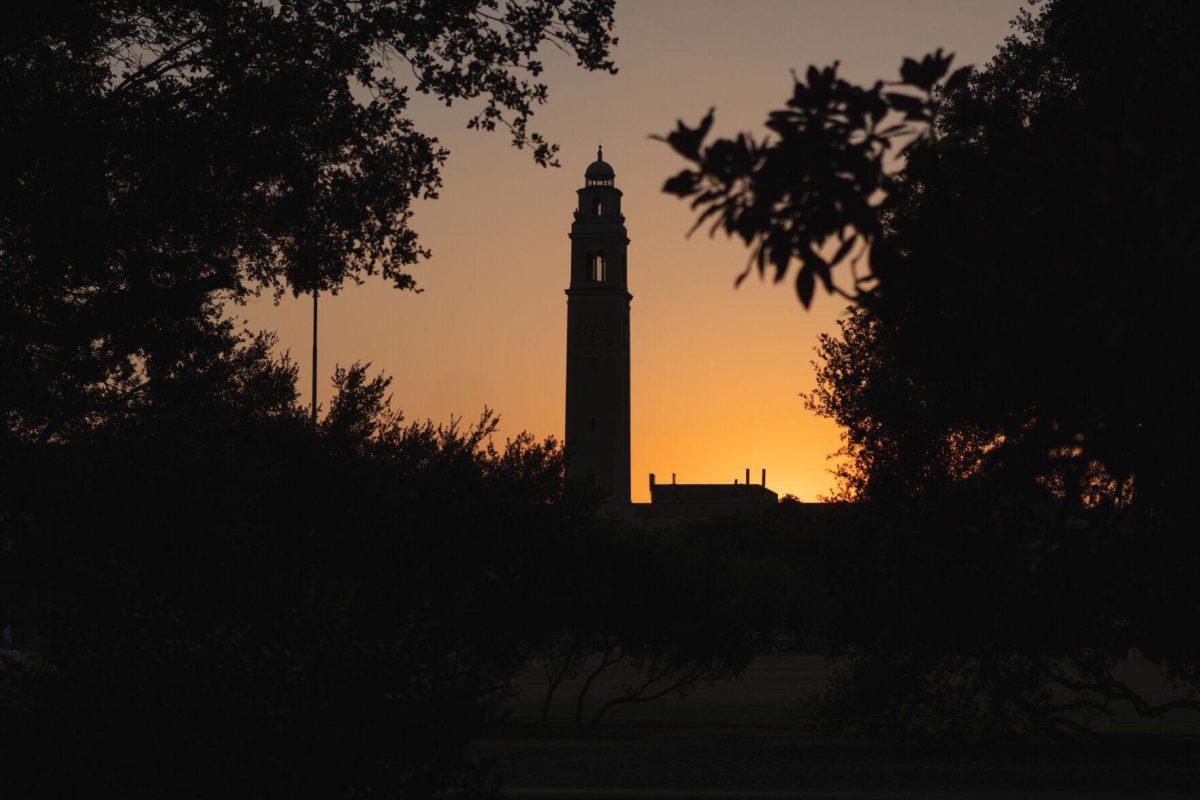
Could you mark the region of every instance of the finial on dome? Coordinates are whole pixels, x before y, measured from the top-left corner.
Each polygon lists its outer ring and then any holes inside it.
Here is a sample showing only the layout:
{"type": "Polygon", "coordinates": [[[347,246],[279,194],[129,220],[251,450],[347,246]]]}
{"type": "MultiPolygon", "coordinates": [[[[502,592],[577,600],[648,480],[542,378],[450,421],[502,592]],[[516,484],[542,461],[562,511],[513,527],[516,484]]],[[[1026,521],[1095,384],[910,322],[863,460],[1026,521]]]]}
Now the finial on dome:
{"type": "Polygon", "coordinates": [[[597,160],[589,165],[585,171],[585,178],[589,181],[589,185],[602,185],[613,186],[614,172],[612,166],[607,163],[603,160],[603,151],[601,146],[598,146],[597,153],[597,160]]]}

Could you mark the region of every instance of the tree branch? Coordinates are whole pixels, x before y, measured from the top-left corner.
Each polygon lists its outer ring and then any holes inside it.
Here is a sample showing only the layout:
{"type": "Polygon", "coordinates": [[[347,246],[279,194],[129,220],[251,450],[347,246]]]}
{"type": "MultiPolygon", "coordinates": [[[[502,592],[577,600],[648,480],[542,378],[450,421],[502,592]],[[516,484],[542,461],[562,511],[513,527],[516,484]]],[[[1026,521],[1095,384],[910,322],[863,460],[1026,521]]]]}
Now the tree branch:
{"type": "Polygon", "coordinates": [[[599,667],[591,673],[585,681],[577,697],[575,717],[574,718],[575,722],[580,722],[582,718],[583,706],[587,694],[594,680],[604,671],[611,666],[621,661],[624,657],[624,652],[611,661],[609,659],[614,650],[618,647],[618,642],[614,641],[606,651],[599,667]]]}
{"type": "Polygon", "coordinates": [[[643,692],[656,681],[661,680],[663,676],[655,676],[646,681],[635,694],[612,698],[601,706],[594,715],[591,721],[595,725],[613,707],[624,704],[647,702],[653,701],[693,683],[705,672],[704,668],[695,668],[672,684],[655,693],[648,696],[643,696],[643,692]]]}

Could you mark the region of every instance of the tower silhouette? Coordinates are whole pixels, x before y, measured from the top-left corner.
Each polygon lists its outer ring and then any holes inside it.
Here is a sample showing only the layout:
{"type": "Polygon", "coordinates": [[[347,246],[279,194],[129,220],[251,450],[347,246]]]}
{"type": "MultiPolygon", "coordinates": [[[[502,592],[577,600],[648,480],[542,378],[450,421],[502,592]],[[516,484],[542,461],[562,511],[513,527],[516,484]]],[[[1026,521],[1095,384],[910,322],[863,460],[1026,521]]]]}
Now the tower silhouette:
{"type": "Polygon", "coordinates": [[[566,444],[572,478],[592,479],[611,501],[625,504],[630,502],[630,359],[629,320],[631,296],[627,287],[627,236],[621,207],[622,192],[615,187],[615,173],[598,149],[597,158],[585,171],[585,185],[577,191],[578,204],[571,229],[571,273],[567,297],[566,444]]]}

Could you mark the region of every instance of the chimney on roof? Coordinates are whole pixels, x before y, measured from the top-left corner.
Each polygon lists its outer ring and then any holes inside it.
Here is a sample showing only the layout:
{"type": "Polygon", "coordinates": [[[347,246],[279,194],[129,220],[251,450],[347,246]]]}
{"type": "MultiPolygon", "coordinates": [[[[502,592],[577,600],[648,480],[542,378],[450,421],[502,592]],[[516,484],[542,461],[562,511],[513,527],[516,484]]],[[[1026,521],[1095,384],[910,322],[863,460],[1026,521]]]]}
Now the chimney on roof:
{"type": "Polygon", "coordinates": [[[672,473],[672,480],[671,478],[672,485],[676,485],[676,473],[672,473]]]}
{"type": "Polygon", "coordinates": [[[745,485],[750,486],[750,468],[747,467],[745,470],[745,485]]]}
{"type": "Polygon", "coordinates": [[[652,492],[656,484],[655,473],[651,472],[649,475],[649,486],[652,492]]]}
{"type": "Polygon", "coordinates": [[[763,488],[764,487],[766,486],[766,469],[762,468],[761,474],[762,478],[761,480],[763,488]]]}

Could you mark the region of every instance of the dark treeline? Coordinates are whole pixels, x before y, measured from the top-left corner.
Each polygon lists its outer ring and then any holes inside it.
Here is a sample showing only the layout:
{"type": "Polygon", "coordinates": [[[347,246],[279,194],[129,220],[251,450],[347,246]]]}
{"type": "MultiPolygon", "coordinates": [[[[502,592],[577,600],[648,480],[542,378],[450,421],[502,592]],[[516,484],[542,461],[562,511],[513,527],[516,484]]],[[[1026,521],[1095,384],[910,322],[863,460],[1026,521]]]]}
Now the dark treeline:
{"type": "Polygon", "coordinates": [[[529,560],[543,558],[549,538],[568,526],[561,497],[561,461],[555,444],[520,438],[497,452],[482,445],[494,426],[493,416],[459,428],[405,423],[381,405],[385,382],[366,380],[360,367],[338,373],[338,393],[316,433],[291,394],[294,372],[269,361],[263,341],[239,351],[239,364],[196,387],[192,398],[98,429],[85,440],[57,447],[9,447],[3,606],[14,637],[4,663],[5,734],[10,738],[8,784],[61,797],[74,792],[112,796],[340,796],[358,791],[419,796],[449,786],[477,783],[461,754],[466,734],[493,714],[524,654],[531,631],[513,623],[540,619],[529,560]]]}
{"type": "Polygon", "coordinates": [[[818,286],[853,303],[839,333],[821,339],[811,406],[844,427],[847,459],[840,475],[840,498],[858,503],[870,538],[845,568],[863,606],[831,628],[845,671],[828,699],[837,716],[867,718],[881,731],[999,735],[1082,731],[1122,703],[1152,720],[1174,709],[1200,709],[1200,659],[1194,502],[1197,451],[1194,276],[1200,263],[1200,209],[1193,187],[1200,171],[1191,95],[1200,75],[1200,9],[1190,2],[1121,3],[1047,0],[1019,14],[1014,33],[985,67],[961,67],[941,52],[903,63],[898,81],[856,87],[838,76],[836,67],[808,70],[783,108],[769,114],[765,141],[749,136],[705,142],[712,114],[695,129],[682,124],[666,140],[691,165],[664,188],[691,201],[707,222],[751,247],[750,272],[791,280],[806,307],[818,286]],[[1145,655],[1177,683],[1177,699],[1159,703],[1120,680],[1114,668],[1131,653],[1145,655]]]}

